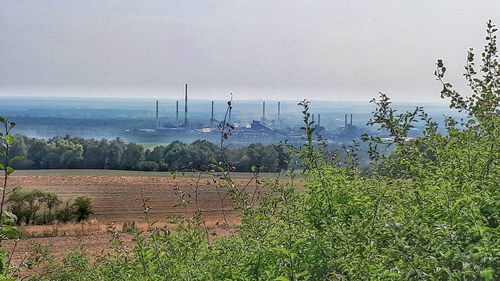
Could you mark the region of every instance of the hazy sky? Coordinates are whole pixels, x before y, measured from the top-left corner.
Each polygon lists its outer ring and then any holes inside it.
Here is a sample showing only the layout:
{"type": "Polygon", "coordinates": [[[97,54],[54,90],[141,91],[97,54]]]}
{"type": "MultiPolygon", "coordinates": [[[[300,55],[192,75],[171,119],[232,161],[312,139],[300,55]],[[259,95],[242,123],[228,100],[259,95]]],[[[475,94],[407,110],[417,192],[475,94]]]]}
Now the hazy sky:
{"type": "Polygon", "coordinates": [[[467,49],[472,46],[479,54],[484,43],[485,23],[489,19],[500,25],[500,0],[459,1],[415,0],[316,1],[312,0],[192,1],[59,0],[1,0],[0,8],[0,95],[81,96],[168,98],[182,98],[184,82],[189,83],[191,98],[224,98],[232,91],[237,99],[283,99],[348,100],[367,101],[381,90],[397,101],[439,101],[440,84],[433,77],[436,59],[443,58],[449,70],[448,77],[460,89],[465,89],[462,75],[467,49]]]}

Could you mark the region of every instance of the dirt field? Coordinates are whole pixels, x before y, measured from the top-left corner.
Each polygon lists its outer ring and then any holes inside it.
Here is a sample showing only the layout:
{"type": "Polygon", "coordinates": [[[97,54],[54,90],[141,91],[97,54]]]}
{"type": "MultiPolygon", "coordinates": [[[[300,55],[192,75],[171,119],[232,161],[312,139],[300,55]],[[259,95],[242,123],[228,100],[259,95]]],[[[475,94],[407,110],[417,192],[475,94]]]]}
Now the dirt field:
{"type": "MultiPolygon", "coordinates": [[[[220,196],[224,197],[227,191],[219,189],[219,194],[212,178],[206,176],[199,178],[194,178],[194,174],[178,175],[174,180],[169,173],[113,171],[85,170],[51,170],[47,171],[17,171],[9,179],[8,189],[18,186],[28,189],[39,189],[53,192],[57,194],[64,200],[69,200],[81,195],[88,195],[93,198],[94,214],[91,220],[82,224],[75,224],[52,226],[22,226],[19,230],[22,234],[32,238],[22,239],[18,242],[13,260],[17,262],[21,261],[27,252],[31,251],[33,243],[37,243],[49,249],[57,260],[61,260],[69,251],[84,245],[89,254],[93,255],[109,248],[112,235],[108,232],[111,228],[120,231],[125,222],[134,221],[140,229],[145,228],[146,224],[139,218],[143,215],[141,193],[148,199],[147,205],[151,207],[148,215],[154,219],[160,219],[160,223],[166,225],[166,215],[192,215],[195,210],[195,191],[198,186],[198,206],[202,210],[208,225],[214,229],[214,235],[226,235],[233,230],[221,227],[224,221],[221,210],[222,206],[227,212],[227,219],[233,229],[238,223],[237,214],[231,212],[231,200],[220,201],[220,196]],[[185,209],[181,206],[175,206],[181,202],[180,197],[183,192],[185,200],[191,203],[185,209]]],[[[251,179],[251,175],[241,173],[235,175],[235,182],[238,187],[246,186],[247,192],[253,192],[255,185],[255,181],[251,179]]],[[[5,241],[4,246],[8,249],[13,247],[13,241],[5,241]]],[[[131,237],[122,233],[123,240],[130,242],[131,237]]],[[[264,178],[271,178],[277,175],[265,175],[264,178]]]]}

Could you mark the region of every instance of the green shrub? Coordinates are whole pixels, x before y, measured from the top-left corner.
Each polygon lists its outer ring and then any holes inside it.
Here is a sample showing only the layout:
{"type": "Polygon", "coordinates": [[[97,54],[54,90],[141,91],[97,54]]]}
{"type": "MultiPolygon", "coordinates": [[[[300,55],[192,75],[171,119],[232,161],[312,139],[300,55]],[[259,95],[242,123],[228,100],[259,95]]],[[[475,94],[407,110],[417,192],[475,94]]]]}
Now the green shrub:
{"type": "MultiPolygon", "coordinates": [[[[38,215],[39,212],[43,207],[47,193],[36,189],[30,190],[25,190],[20,187],[17,187],[8,193],[7,201],[10,205],[10,210],[16,215],[18,219],[17,223],[19,224],[24,221],[25,224],[31,224],[44,223],[38,215]]],[[[55,194],[52,195],[56,196],[55,194]]]]}
{"type": "Polygon", "coordinates": [[[138,170],[145,171],[155,171],[159,170],[159,164],[153,161],[143,161],[138,164],[138,170]]]}
{"type": "Polygon", "coordinates": [[[23,222],[27,225],[31,224],[35,225],[50,224],[54,223],[56,220],[63,223],[73,221],[80,222],[87,219],[93,212],[91,198],[84,196],[77,197],[72,204],[68,202],[60,208],[62,201],[55,193],[43,191],[35,189],[30,190],[26,190],[20,187],[16,187],[8,193],[7,202],[9,205],[9,209],[13,214],[17,216],[17,225],[23,222]]]}
{"type": "Polygon", "coordinates": [[[12,212],[6,210],[6,199],[9,176],[14,172],[14,170],[11,165],[16,161],[24,160],[21,155],[14,156],[11,152],[15,137],[12,136],[11,131],[15,126],[16,124],[0,116],[0,124],[3,128],[0,131],[0,170],[3,170],[0,195],[0,279],[5,280],[15,280],[16,274],[19,268],[14,266],[11,262],[13,251],[9,252],[2,247],[2,240],[17,239],[19,236],[17,230],[14,225],[18,219],[12,212]]]}
{"type": "Polygon", "coordinates": [[[86,220],[90,217],[91,214],[93,214],[92,200],[90,197],[86,196],[80,196],[74,199],[74,203],[72,204],[73,212],[73,216],[76,221],[79,222],[86,220]]]}
{"type": "Polygon", "coordinates": [[[62,207],[57,210],[55,216],[58,221],[64,223],[73,221],[74,217],[74,210],[73,206],[68,203],[70,202],[66,202],[66,204],[62,207]]]}

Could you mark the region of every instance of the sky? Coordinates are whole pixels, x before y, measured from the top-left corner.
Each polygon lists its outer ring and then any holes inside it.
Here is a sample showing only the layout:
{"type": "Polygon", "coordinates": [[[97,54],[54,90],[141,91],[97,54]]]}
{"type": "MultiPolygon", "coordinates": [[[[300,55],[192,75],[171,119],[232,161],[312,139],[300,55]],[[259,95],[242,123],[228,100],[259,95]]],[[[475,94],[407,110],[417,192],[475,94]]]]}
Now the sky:
{"type": "Polygon", "coordinates": [[[351,1],[281,0],[223,1],[199,0],[156,1],[100,0],[2,0],[0,4],[0,96],[27,96],[178,98],[183,96],[184,83],[189,83],[189,97],[197,99],[226,99],[232,91],[235,99],[292,100],[368,101],[382,92],[399,102],[443,102],[439,97],[440,85],[433,76],[436,59],[443,59],[448,70],[446,79],[467,95],[467,88],[462,76],[467,50],[472,47],[479,56],[483,48],[487,20],[500,25],[500,0],[379,0],[351,1]]]}

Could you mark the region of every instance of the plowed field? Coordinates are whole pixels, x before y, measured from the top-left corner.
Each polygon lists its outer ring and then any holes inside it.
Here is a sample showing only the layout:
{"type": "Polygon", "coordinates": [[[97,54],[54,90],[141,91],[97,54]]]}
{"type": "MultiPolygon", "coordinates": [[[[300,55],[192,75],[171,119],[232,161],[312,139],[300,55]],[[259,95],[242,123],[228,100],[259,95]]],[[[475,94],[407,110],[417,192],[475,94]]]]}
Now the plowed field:
{"type": "MultiPolygon", "coordinates": [[[[228,222],[234,228],[238,223],[237,214],[231,211],[231,200],[226,195],[227,191],[217,187],[212,177],[191,175],[179,176],[174,179],[169,173],[116,172],[84,171],[63,172],[51,171],[19,171],[9,178],[8,189],[18,186],[28,189],[39,189],[53,192],[57,194],[65,201],[81,195],[92,196],[95,213],[90,221],[80,224],[75,224],[52,226],[21,226],[19,231],[32,238],[19,240],[13,261],[20,261],[31,248],[30,244],[39,243],[52,251],[52,255],[59,261],[69,251],[83,245],[90,254],[96,254],[110,247],[111,234],[107,231],[113,228],[120,231],[125,222],[134,221],[138,227],[145,228],[146,224],[140,218],[144,214],[142,206],[141,193],[148,199],[147,205],[151,207],[149,214],[151,218],[160,219],[160,224],[166,225],[166,215],[192,215],[196,209],[196,190],[198,190],[198,206],[202,210],[208,226],[213,227],[213,235],[228,235],[232,230],[221,227],[224,221],[221,208],[225,209],[228,222]],[[181,193],[186,202],[190,203],[186,207],[178,206],[181,201],[181,193]]],[[[246,186],[246,190],[251,193],[255,188],[255,181],[247,174],[236,174],[238,178],[234,180],[237,186],[241,187],[246,186]]],[[[13,247],[13,241],[4,241],[4,245],[7,249],[13,247]]],[[[130,237],[125,234],[121,234],[124,240],[130,242],[130,237]]]]}

